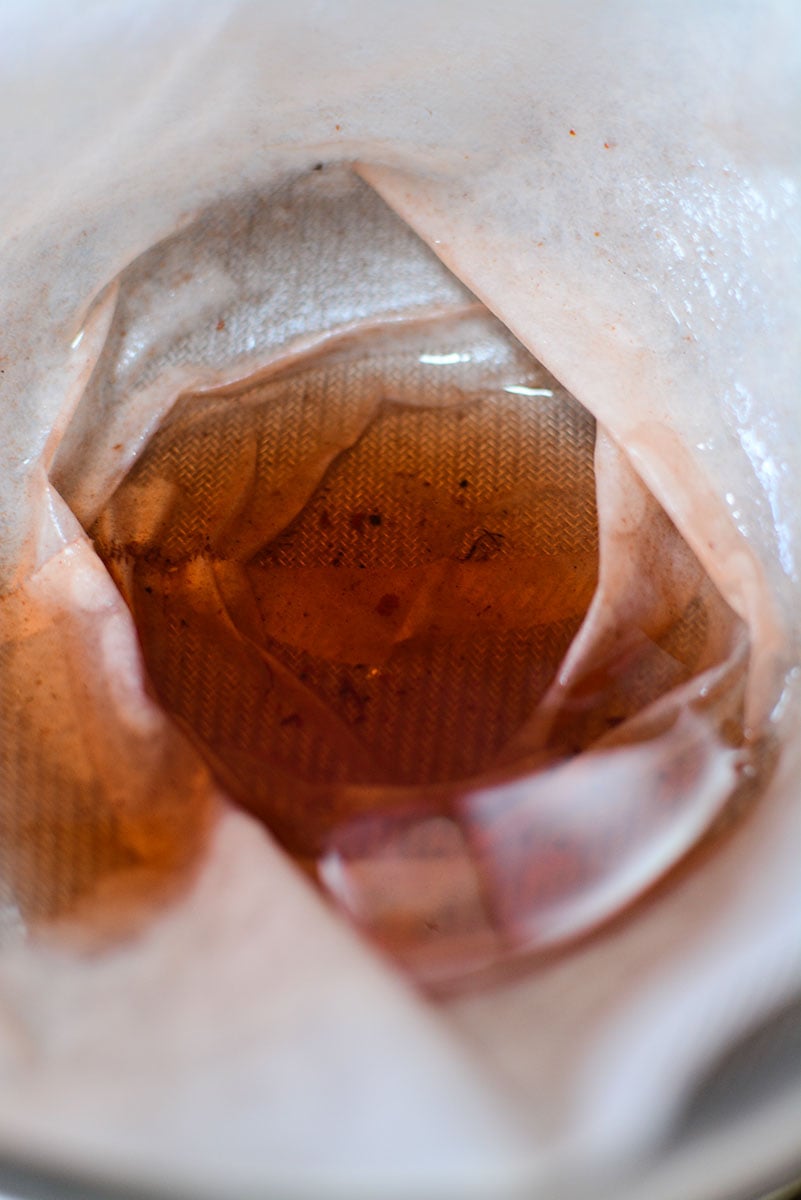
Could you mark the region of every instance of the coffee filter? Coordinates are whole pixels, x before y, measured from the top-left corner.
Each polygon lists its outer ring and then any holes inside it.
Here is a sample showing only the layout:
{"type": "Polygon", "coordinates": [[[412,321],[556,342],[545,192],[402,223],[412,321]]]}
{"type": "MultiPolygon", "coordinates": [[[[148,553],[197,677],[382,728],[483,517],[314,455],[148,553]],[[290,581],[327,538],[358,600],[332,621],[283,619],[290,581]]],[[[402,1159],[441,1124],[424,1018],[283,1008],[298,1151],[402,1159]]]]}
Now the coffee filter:
{"type": "MultiPolygon", "coordinates": [[[[275,8],[128,9],[120,4],[103,16],[87,10],[54,45],[44,9],[12,20],[8,44],[32,48],[8,79],[30,103],[38,163],[23,158],[3,201],[8,243],[4,437],[4,862],[3,1041],[7,1078],[1,1130],[8,1154],[79,1174],[211,1195],[311,1187],[435,1192],[550,1189],[605,1166],[618,1189],[646,1168],[665,1187],[705,1187],[723,1135],[718,1127],[668,1145],[684,1103],[735,1042],[792,997],[797,986],[797,761],[793,759],[795,603],[790,457],[797,423],[783,380],[791,371],[792,282],[775,251],[787,188],[767,144],[742,139],[737,169],[699,187],[695,177],[728,151],[725,137],[699,129],[707,159],[681,178],[634,135],[616,170],[632,166],[666,229],[698,228],[711,211],[723,276],[705,259],[700,277],[647,265],[654,242],[625,226],[626,209],[599,190],[599,165],[585,156],[564,173],[564,150],[498,153],[497,132],[515,146],[522,113],[541,110],[478,74],[489,100],[482,116],[422,58],[413,62],[355,6],[317,60],[314,99],[299,82],[324,32],[275,8]],[[694,637],[699,675],[741,652],[743,623],[751,641],[745,708],[751,728],[766,730],[779,762],[762,797],[699,863],[601,935],[494,986],[431,1004],[330,913],[256,822],[235,812],[147,682],[128,608],[130,569],[114,538],[132,522],[139,547],[154,536],[223,539],[236,562],[260,552],[235,514],[214,531],[177,520],[171,491],[130,492],[155,445],[232,408],[265,419],[271,376],[242,385],[256,371],[340,370],[362,337],[397,339],[452,328],[453,320],[498,386],[516,385],[524,355],[529,385],[570,390],[605,427],[595,462],[599,482],[627,480],[643,521],[675,521],[706,581],[711,634],[694,637]],[[104,55],[68,96],[60,77],[113,35],[112,17],[129,31],[110,105],[96,102],[107,83],[104,55]],[[768,303],[768,315],[739,347],[718,287],[740,270],[731,302],[768,303]],[[479,295],[555,375],[534,363],[476,306],[479,295]],[[610,271],[589,258],[583,232],[589,213],[603,238],[610,271]],[[30,202],[45,162],[56,182],[30,202]],[[538,195],[532,239],[521,197],[538,195]],[[426,133],[415,105],[426,96],[434,126],[426,133]],[[363,182],[330,160],[358,161],[363,182]],[[118,588],[99,561],[86,531],[98,541],[118,588]],[[675,315],[691,280],[694,305],[675,315]]],[[[586,26],[542,9],[542,86],[554,102],[554,59],[559,56],[576,115],[561,138],[589,137],[594,76],[583,92],[575,73],[591,39],[586,26]]],[[[653,68],[647,47],[662,30],[656,11],[625,35],[617,7],[604,34],[611,48],[639,40],[630,78],[596,116],[598,153],[620,136],[624,91],[653,68]]],[[[573,674],[539,691],[539,718],[518,737],[540,737],[611,629],[590,616],[573,674]]],[[[358,439],[383,402],[367,381],[353,417],[337,414],[335,444],[358,439]]],[[[684,107],[703,83],[692,16],[686,66],[670,85],[684,107]]],[[[466,74],[489,32],[478,9],[453,37],[466,74]]],[[[759,1175],[782,1169],[794,1153],[788,1110],[775,1099],[777,1142],[759,1175]]],[[[622,621],[644,593],[601,573],[622,621]]],[[[492,34],[511,55],[521,15],[509,10],[492,34]]],[[[449,24],[445,5],[413,35],[424,40],[449,24]]],[[[756,1109],[764,1078],[742,1089],[742,1112],[756,1109]]],[[[542,145],[557,137],[558,119],[538,115],[542,145]]],[[[432,428],[457,404],[445,383],[432,428]]],[[[412,402],[396,364],[389,372],[405,406],[412,402]]],[[[206,477],[219,482],[220,444],[216,442],[206,477]]],[[[721,20],[734,54],[741,28],[721,20]]],[[[666,99],[658,123],[670,141],[666,99]]]]}

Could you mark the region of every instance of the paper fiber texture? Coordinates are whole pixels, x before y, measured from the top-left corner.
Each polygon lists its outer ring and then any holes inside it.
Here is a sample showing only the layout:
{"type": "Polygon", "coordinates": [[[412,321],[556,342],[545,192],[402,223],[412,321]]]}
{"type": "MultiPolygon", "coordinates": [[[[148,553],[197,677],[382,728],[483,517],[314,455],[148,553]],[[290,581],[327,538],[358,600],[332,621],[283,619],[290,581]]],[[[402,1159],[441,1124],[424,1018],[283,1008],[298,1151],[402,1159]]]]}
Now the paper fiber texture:
{"type": "MultiPolygon", "coordinates": [[[[801,518],[798,393],[798,18],[792,6],[588,4],[424,5],[145,4],[72,7],[47,3],[3,12],[0,225],[3,229],[0,445],[3,905],[6,946],[0,960],[0,1137],[7,1152],[92,1174],[215,1196],[326,1185],[465,1194],[465,1180],[550,1194],[554,1177],[612,1159],[634,1173],[669,1131],[686,1096],[730,1043],[791,997],[798,985],[798,631],[801,518]],[[755,730],[770,722],[782,752],[766,794],[712,856],[602,934],[512,983],[433,1006],[326,910],[257,823],[231,809],[197,756],[148,693],[130,614],[84,533],[179,393],[241,379],[277,353],[295,354],[359,323],[470,305],[476,295],[595,417],[671,518],[752,639],[746,710],[755,730]],[[249,245],[240,214],[263,205],[292,227],[284,189],[319,163],[321,204],[329,166],[347,162],[408,223],[370,223],[371,199],[327,249],[309,233],[300,259],[276,235],[249,245]],[[247,253],[200,255],[189,275],[169,241],[207,212],[207,245],[245,242],[247,253]],[[15,898],[25,882],[37,937],[15,898]],[[106,388],[89,380],[107,356],[106,388]],[[452,271],[441,271],[414,234],[452,271]]],[[[773,1170],[795,1152],[787,1106],[776,1116],[773,1170]]],[[[691,1185],[703,1192],[711,1164],[696,1148],[691,1185]]]]}

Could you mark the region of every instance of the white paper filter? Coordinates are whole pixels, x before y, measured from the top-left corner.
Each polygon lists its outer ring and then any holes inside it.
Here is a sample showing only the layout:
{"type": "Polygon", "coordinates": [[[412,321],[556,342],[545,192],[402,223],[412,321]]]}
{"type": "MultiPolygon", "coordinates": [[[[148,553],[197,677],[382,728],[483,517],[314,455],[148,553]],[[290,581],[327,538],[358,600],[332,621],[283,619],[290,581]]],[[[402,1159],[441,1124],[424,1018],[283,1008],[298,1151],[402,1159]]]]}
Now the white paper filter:
{"type": "MultiPolygon", "coordinates": [[[[798,1165],[797,1008],[801,980],[799,611],[801,536],[799,97],[801,22],[797,6],[684,2],[396,3],[66,3],[38,0],[0,13],[0,390],[0,1149],[9,1167],[96,1186],[190,1196],[451,1195],[726,1197],[768,1186],[798,1165]],[[108,502],[180,395],[201,395],[359,331],[471,320],[472,354],[506,381],[502,333],[480,301],[597,421],[600,536],[608,555],[594,614],[528,737],[545,727],[611,633],[605,611],[641,621],[654,570],[680,590],[696,568],[717,614],[704,669],[740,663],[747,729],[770,747],[772,768],[762,794],[705,855],[621,918],[487,986],[428,997],[334,911],[260,823],[234,804],[149,686],[131,612],[87,533],[172,520],[174,496],[159,492],[160,508],[108,502]],[[653,555],[626,575],[620,532],[636,510],[641,533],[674,523],[689,550],[653,555]]],[[[648,865],[673,862],[722,808],[737,756],[710,757],[700,822],[621,867],[609,912],[626,900],[648,865]]],[[[679,743],[657,738],[626,786],[636,822],[638,785],[679,743]]],[[[707,675],[685,685],[698,713],[716,685],[707,675]]]]}

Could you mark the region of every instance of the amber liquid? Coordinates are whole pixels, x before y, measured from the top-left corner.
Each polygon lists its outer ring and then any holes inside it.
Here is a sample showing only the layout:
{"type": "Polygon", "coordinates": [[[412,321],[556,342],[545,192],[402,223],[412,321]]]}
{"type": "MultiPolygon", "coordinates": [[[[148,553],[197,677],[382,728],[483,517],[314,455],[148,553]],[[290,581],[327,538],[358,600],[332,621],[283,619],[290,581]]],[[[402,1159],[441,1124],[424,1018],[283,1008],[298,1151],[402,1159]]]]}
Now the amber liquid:
{"type": "MultiPolygon", "coordinates": [[[[644,681],[636,656],[605,667],[554,727],[555,743],[540,760],[519,739],[556,675],[593,597],[599,571],[592,418],[553,381],[542,375],[518,384],[467,388],[460,376],[424,369],[409,355],[377,361],[337,357],[224,394],[188,397],[181,401],[108,505],[93,531],[97,547],[133,610],[150,677],[160,700],[201,751],[230,796],[256,815],[357,920],[423,978],[457,974],[502,956],[536,929],[536,904],[569,899],[598,868],[595,852],[536,825],[513,791],[494,800],[493,786],[571,757],[619,721],[644,681]]],[[[669,663],[666,688],[691,675],[694,640],[703,641],[706,609],[696,602],[666,628],[663,649],[648,644],[642,663],[669,663]]],[[[677,769],[692,781],[703,769],[703,755],[692,742],[677,769]]],[[[590,788],[590,824],[602,812],[590,788]]]]}
{"type": "MultiPolygon", "coordinates": [[[[244,559],[191,529],[168,546],[98,545],[130,598],[152,678],[163,703],[192,732],[234,796],[265,819],[290,849],[302,856],[319,854],[330,831],[348,813],[381,804],[380,789],[409,789],[471,779],[489,770],[547,688],[578,627],[596,587],[597,543],[592,464],[592,423],[574,403],[502,393],[444,405],[379,405],[353,443],[324,464],[286,525],[244,559]]],[[[279,393],[237,438],[220,433],[216,407],[207,424],[215,429],[213,454],[202,453],[209,440],[195,400],[152,444],[127,486],[133,489],[175,476],[175,462],[191,475],[181,488],[199,493],[206,531],[230,526],[231,490],[222,485],[209,502],[207,477],[222,458],[233,464],[248,452],[240,438],[268,436],[275,477],[260,472],[258,486],[279,510],[319,450],[312,431],[289,479],[280,467],[292,457],[306,413],[279,393]]]]}

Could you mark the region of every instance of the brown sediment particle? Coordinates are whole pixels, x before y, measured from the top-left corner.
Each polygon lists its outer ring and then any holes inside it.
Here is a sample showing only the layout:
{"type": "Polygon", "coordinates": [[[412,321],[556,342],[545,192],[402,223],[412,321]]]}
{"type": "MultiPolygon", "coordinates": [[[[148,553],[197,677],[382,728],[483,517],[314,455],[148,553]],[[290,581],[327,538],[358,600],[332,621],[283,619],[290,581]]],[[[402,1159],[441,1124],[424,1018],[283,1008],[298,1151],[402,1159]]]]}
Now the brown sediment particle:
{"type": "Polygon", "coordinates": [[[400,605],[400,599],[398,595],[394,593],[386,593],[381,598],[375,608],[375,612],[384,617],[392,616],[396,612],[400,605]]]}

